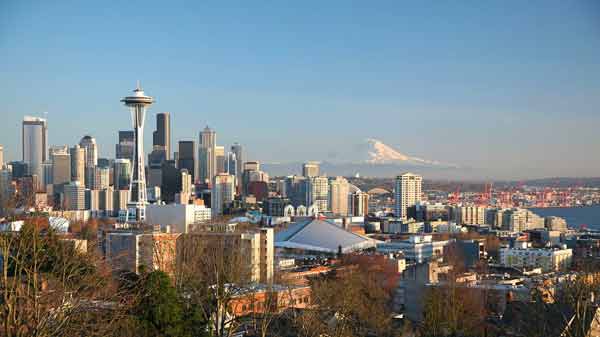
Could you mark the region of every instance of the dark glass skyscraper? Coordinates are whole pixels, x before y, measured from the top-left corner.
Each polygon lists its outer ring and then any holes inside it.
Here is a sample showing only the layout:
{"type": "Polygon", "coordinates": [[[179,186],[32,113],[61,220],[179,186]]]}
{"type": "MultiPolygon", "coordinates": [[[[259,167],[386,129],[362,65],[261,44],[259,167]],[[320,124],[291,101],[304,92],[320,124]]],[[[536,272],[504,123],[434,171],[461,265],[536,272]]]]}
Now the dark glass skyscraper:
{"type": "Polygon", "coordinates": [[[118,144],[116,144],[116,159],[128,159],[132,162],[134,155],[134,131],[130,130],[125,131],[119,131],[118,136],[118,144]]]}
{"type": "Polygon", "coordinates": [[[191,173],[192,178],[192,182],[195,182],[198,176],[197,171],[196,147],[194,141],[179,141],[178,145],[178,156],[177,167],[179,170],[184,169],[191,173]]]}
{"type": "Polygon", "coordinates": [[[170,122],[170,112],[165,112],[156,114],[156,129],[153,133],[153,150],[163,150],[165,153],[165,160],[171,160],[170,122]]]}

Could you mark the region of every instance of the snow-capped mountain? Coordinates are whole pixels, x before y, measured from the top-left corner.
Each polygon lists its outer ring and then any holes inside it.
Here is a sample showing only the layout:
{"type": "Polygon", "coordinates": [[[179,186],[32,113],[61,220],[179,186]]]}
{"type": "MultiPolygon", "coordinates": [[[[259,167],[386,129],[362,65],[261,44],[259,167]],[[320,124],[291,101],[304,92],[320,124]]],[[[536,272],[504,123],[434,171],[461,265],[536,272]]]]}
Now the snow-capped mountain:
{"type": "Polygon", "coordinates": [[[366,139],[367,146],[367,154],[368,158],[364,162],[371,164],[395,164],[427,166],[434,166],[457,167],[456,165],[443,163],[437,161],[424,159],[407,155],[402,153],[388,145],[387,145],[380,141],[375,139],[366,139]]]}

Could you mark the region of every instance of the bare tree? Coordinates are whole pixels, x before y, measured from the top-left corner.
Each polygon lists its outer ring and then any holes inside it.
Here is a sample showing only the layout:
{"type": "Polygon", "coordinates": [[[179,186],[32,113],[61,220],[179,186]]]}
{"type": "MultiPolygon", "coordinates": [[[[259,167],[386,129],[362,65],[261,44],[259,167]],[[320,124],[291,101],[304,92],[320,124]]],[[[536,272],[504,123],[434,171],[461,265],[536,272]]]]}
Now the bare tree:
{"type": "Polygon", "coordinates": [[[238,310],[232,307],[235,298],[242,296],[251,283],[251,275],[250,266],[240,248],[242,243],[237,235],[213,235],[209,233],[203,232],[182,235],[177,242],[177,259],[175,273],[176,286],[190,304],[198,307],[203,319],[208,325],[210,330],[216,336],[230,336],[240,326],[241,320],[234,314],[238,310]]]}
{"type": "Polygon", "coordinates": [[[0,281],[0,292],[2,292],[2,305],[0,305],[0,318],[2,322],[2,335],[7,336],[48,336],[109,335],[111,323],[119,319],[122,312],[119,308],[122,303],[114,284],[111,280],[110,270],[99,260],[87,253],[78,251],[75,246],[64,241],[51,230],[40,225],[41,219],[32,219],[26,221],[20,232],[5,232],[0,234],[0,247],[2,274],[0,281]]]}

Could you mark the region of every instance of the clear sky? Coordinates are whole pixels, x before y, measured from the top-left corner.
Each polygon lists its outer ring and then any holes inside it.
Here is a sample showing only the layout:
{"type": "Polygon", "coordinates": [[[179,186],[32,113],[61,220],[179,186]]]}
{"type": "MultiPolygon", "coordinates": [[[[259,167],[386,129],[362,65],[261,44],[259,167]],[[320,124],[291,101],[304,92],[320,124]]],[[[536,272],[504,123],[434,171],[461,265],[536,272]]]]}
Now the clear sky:
{"type": "Polygon", "coordinates": [[[50,144],[75,144],[86,133],[97,138],[102,156],[113,156],[118,130],[130,127],[130,118],[118,99],[128,94],[139,78],[145,90],[157,100],[147,118],[146,139],[149,145],[154,112],[171,111],[174,141],[195,137],[207,123],[217,131],[218,144],[229,146],[234,140],[246,145],[251,160],[280,161],[322,160],[350,152],[351,146],[369,137],[379,139],[407,154],[471,167],[494,168],[515,176],[580,175],[600,177],[600,1],[268,1],[211,2],[205,1],[48,1],[0,0],[0,140],[9,159],[20,159],[20,123],[23,116],[48,112],[50,144]]]}

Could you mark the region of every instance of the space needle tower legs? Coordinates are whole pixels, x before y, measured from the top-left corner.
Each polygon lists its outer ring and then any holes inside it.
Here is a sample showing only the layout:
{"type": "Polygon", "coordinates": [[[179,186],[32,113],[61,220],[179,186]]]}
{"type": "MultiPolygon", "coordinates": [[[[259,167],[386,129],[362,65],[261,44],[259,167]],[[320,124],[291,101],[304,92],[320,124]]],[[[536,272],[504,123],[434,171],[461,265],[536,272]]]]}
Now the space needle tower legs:
{"type": "Polygon", "coordinates": [[[138,81],[137,88],[133,91],[133,95],[122,98],[121,101],[130,109],[134,134],[134,149],[130,184],[129,197],[126,214],[124,215],[125,221],[132,223],[139,223],[145,221],[145,212],[147,203],[143,143],[143,132],[146,109],[155,102],[153,98],[145,95],[138,81]]]}

